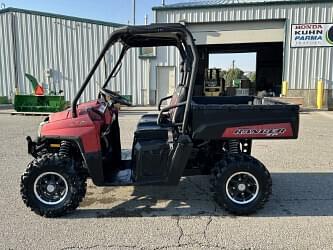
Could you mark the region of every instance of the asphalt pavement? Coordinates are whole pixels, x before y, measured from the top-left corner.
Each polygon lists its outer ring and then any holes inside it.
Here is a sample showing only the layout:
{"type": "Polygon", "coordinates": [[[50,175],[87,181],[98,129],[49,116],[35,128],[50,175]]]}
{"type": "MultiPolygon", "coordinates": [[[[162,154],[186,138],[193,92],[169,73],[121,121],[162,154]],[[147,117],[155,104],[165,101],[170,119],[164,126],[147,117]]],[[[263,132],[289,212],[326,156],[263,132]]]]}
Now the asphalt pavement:
{"type": "MultiPolygon", "coordinates": [[[[252,154],[265,164],[271,173],[273,180],[273,196],[263,209],[250,216],[237,217],[229,214],[215,204],[209,191],[208,178],[204,176],[183,178],[177,187],[96,187],[89,181],[87,194],[79,209],[62,218],[51,219],[39,217],[26,208],[21,199],[19,192],[20,175],[24,172],[26,164],[33,159],[27,154],[25,135],[36,135],[38,125],[43,117],[0,115],[0,164],[1,168],[0,181],[0,249],[180,249],[184,248],[197,249],[333,249],[333,243],[333,145],[333,112],[302,112],[301,117],[299,140],[255,141],[252,154]]],[[[134,128],[138,119],[146,111],[123,111],[120,116],[123,147],[130,147],[134,128]]]]}

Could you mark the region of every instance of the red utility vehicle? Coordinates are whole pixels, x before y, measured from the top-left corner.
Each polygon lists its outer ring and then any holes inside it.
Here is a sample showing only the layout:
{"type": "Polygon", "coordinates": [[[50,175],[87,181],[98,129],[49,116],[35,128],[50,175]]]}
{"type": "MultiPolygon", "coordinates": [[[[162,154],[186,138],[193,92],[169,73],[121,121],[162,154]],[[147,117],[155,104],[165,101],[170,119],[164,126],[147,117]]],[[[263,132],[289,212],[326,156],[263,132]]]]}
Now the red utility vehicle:
{"type": "Polygon", "coordinates": [[[86,179],[90,177],[96,186],[135,185],[177,185],[182,175],[211,174],[211,188],[217,202],[230,212],[239,215],[252,213],[263,206],[271,193],[272,181],[269,173],[263,164],[251,155],[252,139],[294,139],[298,137],[299,107],[295,105],[285,104],[249,96],[235,97],[214,97],[192,96],[199,65],[197,51],[191,34],[182,24],[155,24],[145,26],[125,27],[113,32],[73,101],[70,109],[50,115],[40,124],[37,141],[27,137],[28,151],[34,158],[21,178],[21,193],[24,203],[37,214],[48,217],[60,216],[78,207],[86,192],[86,179]],[[122,159],[118,118],[118,111],[114,104],[131,105],[125,98],[107,88],[110,79],[116,75],[120,69],[122,60],[127,50],[133,47],[151,47],[174,46],[178,48],[182,62],[180,67],[181,79],[173,95],[161,99],[159,106],[160,113],[144,115],[140,120],[135,131],[131,159],[122,159]],[[121,43],[122,49],[118,60],[100,90],[97,100],[77,105],[78,101],[106,52],[117,43],[121,43]],[[161,109],[161,104],[169,98],[171,104],[161,109]]]}

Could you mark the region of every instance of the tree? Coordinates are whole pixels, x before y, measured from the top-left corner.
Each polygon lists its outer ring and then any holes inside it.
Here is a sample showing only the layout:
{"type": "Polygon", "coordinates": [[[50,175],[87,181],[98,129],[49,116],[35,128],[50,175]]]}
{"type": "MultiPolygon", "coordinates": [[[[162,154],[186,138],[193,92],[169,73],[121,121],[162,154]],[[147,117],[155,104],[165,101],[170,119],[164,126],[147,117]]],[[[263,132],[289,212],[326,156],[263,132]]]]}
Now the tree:
{"type": "Polygon", "coordinates": [[[256,72],[250,72],[248,76],[249,80],[253,83],[256,82],[256,72]]]}
{"type": "Polygon", "coordinates": [[[233,69],[230,69],[226,72],[225,77],[226,82],[227,86],[231,86],[233,82],[233,80],[239,79],[243,79],[244,77],[244,73],[241,69],[237,68],[233,69]]]}

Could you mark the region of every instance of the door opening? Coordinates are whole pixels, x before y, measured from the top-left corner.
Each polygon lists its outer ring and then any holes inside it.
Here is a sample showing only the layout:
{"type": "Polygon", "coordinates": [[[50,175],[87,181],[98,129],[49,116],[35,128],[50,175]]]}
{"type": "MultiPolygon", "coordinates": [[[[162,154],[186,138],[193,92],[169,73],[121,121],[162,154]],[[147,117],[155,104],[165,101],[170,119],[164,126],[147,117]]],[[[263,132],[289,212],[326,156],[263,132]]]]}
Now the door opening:
{"type": "MultiPolygon", "coordinates": [[[[248,91],[238,90],[238,93],[248,93],[252,95],[279,96],[281,92],[283,61],[283,42],[275,42],[273,43],[260,43],[238,44],[230,44],[202,45],[198,46],[198,50],[200,58],[200,65],[196,81],[195,94],[198,95],[204,95],[203,91],[205,78],[205,70],[209,68],[220,68],[223,76],[226,82],[226,88],[235,88],[248,89],[248,91]],[[242,72],[232,72],[239,68],[242,72]],[[231,69],[232,74],[227,74],[231,69]]],[[[225,91],[225,95],[236,95],[236,90],[229,89],[229,91],[225,91]]]]}
{"type": "Polygon", "coordinates": [[[157,99],[155,103],[159,104],[158,103],[161,98],[168,96],[173,94],[175,87],[176,80],[175,77],[176,71],[174,66],[157,66],[157,99]]]}

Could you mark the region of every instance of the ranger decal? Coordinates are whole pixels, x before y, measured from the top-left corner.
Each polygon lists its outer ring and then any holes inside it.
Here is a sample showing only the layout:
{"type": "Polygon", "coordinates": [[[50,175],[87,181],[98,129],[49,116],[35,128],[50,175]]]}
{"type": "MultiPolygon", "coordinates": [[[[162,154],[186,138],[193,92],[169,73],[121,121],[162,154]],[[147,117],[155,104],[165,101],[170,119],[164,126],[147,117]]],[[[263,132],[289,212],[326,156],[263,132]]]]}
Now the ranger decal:
{"type": "Polygon", "coordinates": [[[226,128],[222,136],[224,138],[266,138],[277,137],[281,138],[288,137],[292,137],[293,135],[293,131],[290,123],[278,123],[274,124],[268,124],[256,125],[246,126],[234,127],[226,128]]]}
{"type": "Polygon", "coordinates": [[[240,129],[236,129],[234,133],[236,135],[259,135],[272,136],[276,136],[283,135],[286,131],[286,129],[284,128],[280,128],[262,129],[258,129],[242,128],[238,128],[240,129]]]}

